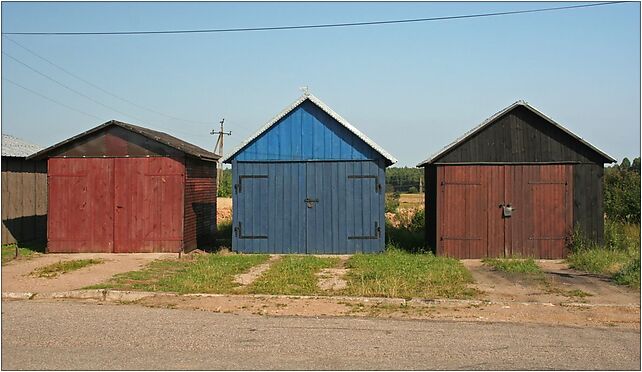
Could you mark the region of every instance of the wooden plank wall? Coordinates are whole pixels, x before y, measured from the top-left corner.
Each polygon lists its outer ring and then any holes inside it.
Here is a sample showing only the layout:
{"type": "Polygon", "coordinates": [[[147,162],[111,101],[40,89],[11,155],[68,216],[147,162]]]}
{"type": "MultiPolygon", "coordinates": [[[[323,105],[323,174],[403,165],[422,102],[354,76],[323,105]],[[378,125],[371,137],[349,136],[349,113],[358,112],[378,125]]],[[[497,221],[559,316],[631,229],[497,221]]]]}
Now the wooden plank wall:
{"type": "Polygon", "coordinates": [[[235,229],[241,224],[240,234],[235,230],[233,236],[233,249],[241,252],[252,253],[298,253],[349,254],[359,252],[376,252],[384,250],[385,232],[384,207],[385,170],[383,160],[375,161],[262,162],[233,162],[233,181],[235,185],[241,184],[241,188],[235,187],[233,191],[233,220],[235,229]],[[308,207],[305,198],[316,200],[308,207]],[[378,236],[375,229],[375,221],[380,230],[378,236]]]}
{"type": "MultiPolygon", "coordinates": [[[[604,211],[603,206],[603,188],[604,158],[586,146],[524,107],[518,107],[498,119],[492,124],[444,154],[432,166],[462,164],[515,164],[526,163],[530,164],[563,163],[573,164],[573,184],[574,206],[573,217],[574,227],[596,242],[602,242],[603,238],[604,211]]],[[[433,196],[427,183],[427,200],[433,196]]],[[[434,241],[434,235],[427,235],[429,245],[434,241]]]]}
{"type": "Polygon", "coordinates": [[[188,157],[185,158],[185,172],[184,223],[183,250],[187,252],[197,248],[204,248],[214,243],[216,236],[216,200],[217,195],[216,174],[216,163],[196,160],[188,157]]]}
{"type": "Polygon", "coordinates": [[[36,161],[13,157],[2,157],[2,188],[1,192],[2,204],[2,244],[10,244],[14,243],[23,244],[41,243],[46,241],[47,223],[47,168],[46,161],[42,160],[36,161]]]}

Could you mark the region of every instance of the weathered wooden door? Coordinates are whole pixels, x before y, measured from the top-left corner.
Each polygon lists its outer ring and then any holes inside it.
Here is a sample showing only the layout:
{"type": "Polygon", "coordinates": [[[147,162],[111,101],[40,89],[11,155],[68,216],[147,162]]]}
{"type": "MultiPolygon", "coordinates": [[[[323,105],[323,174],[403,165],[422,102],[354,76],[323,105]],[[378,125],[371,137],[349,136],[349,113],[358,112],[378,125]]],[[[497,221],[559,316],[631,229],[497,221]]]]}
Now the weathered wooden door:
{"type": "Polygon", "coordinates": [[[177,252],[182,249],[183,219],[184,208],[183,204],[184,192],[183,186],[184,174],[184,168],[181,162],[172,158],[160,157],[152,158],[114,158],[114,176],[119,181],[114,183],[114,252],[177,252]]]}
{"type": "Polygon", "coordinates": [[[381,251],[384,246],[383,185],[385,181],[384,169],[375,162],[353,161],[332,162],[328,161],[308,162],[277,162],[263,163],[237,162],[233,168],[234,188],[233,213],[234,223],[233,248],[241,252],[335,254],[381,251]]]}
{"type": "Polygon", "coordinates": [[[438,254],[461,258],[470,258],[514,256],[545,258],[560,258],[565,256],[568,239],[572,231],[572,165],[506,165],[474,166],[447,166],[438,168],[437,179],[439,184],[438,209],[438,254]]]}
{"type": "Polygon", "coordinates": [[[308,162],[306,166],[306,198],[303,200],[306,212],[306,253],[333,254],[367,252],[375,252],[383,249],[384,235],[383,216],[383,172],[375,162],[308,162]]]}
{"type": "Polygon", "coordinates": [[[239,163],[236,169],[233,197],[233,216],[234,220],[233,233],[233,245],[242,252],[268,253],[269,228],[269,218],[270,198],[268,197],[271,184],[269,177],[268,165],[264,163],[239,163]]]}
{"type": "Polygon", "coordinates": [[[505,231],[506,255],[551,259],[562,258],[566,256],[566,250],[573,227],[572,170],[572,165],[517,165],[506,167],[506,202],[513,210],[510,218],[505,218],[506,227],[505,231]]]}
{"type": "Polygon", "coordinates": [[[75,252],[113,252],[113,216],[114,202],[113,183],[114,179],[113,168],[113,159],[89,158],[76,159],[72,158],[49,158],[48,163],[48,191],[49,195],[48,218],[48,252],[52,253],[75,252]]]}

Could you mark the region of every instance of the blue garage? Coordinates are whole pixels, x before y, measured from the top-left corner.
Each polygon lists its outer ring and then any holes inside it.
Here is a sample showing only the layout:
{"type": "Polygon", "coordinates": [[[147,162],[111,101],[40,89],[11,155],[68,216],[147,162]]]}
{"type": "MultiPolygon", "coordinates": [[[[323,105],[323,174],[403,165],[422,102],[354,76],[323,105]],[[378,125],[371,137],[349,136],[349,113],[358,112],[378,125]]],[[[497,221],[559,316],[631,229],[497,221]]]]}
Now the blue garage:
{"type": "Polygon", "coordinates": [[[385,168],[397,162],[393,157],[313,95],[306,93],[271,120],[224,159],[224,163],[231,163],[233,176],[233,250],[246,253],[280,253],[347,254],[362,252],[378,252],[384,250],[385,234],[384,206],[385,168]]]}

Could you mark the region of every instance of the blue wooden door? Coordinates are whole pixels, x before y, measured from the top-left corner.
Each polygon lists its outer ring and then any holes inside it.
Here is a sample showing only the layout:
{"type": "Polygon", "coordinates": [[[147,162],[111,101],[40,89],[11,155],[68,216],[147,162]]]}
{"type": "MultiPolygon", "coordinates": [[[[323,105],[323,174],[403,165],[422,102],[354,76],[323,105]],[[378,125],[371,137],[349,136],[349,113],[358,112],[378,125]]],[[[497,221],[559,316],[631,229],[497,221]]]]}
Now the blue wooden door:
{"type": "Polygon", "coordinates": [[[306,221],[306,253],[317,254],[347,254],[361,252],[374,252],[382,250],[384,245],[383,224],[383,191],[384,173],[375,162],[309,162],[306,166],[306,196],[304,200],[306,221]]]}
{"type": "Polygon", "coordinates": [[[376,252],[384,249],[384,207],[385,171],[382,165],[372,161],[350,161],[332,162],[319,161],[315,162],[276,162],[264,163],[238,162],[233,169],[234,186],[233,195],[233,214],[234,222],[233,249],[240,252],[272,253],[347,254],[362,252],[376,252]]]}
{"type": "Polygon", "coordinates": [[[269,178],[267,165],[258,163],[239,163],[234,176],[233,205],[234,222],[233,231],[233,247],[242,252],[266,252],[269,237],[268,214],[269,201],[268,196],[269,178]]]}

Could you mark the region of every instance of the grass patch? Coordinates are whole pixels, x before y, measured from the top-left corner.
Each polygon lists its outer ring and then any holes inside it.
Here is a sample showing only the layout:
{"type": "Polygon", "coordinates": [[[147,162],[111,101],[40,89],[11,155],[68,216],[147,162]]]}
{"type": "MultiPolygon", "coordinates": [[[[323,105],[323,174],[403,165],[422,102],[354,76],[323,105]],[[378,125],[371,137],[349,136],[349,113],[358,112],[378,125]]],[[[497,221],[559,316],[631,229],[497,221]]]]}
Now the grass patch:
{"type": "Polygon", "coordinates": [[[318,279],[315,274],[322,269],[335,266],[339,263],[339,258],[324,258],[313,256],[308,256],[288,255],[276,262],[254,282],[245,289],[248,293],[267,294],[309,295],[322,293],[322,291],[317,285],[318,279]]]}
{"type": "Polygon", "coordinates": [[[147,265],[143,270],[130,272],[116,275],[106,283],[89,287],[87,288],[101,288],[158,292],[197,293],[230,293],[239,285],[233,281],[235,275],[245,272],[254,266],[263,263],[268,259],[268,255],[230,255],[204,254],[191,259],[171,260],[156,260],[147,265]]]}
{"type": "Polygon", "coordinates": [[[570,267],[577,270],[608,276],[616,283],[634,288],[640,288],[640,226],[635,224],[626,224],[605,220],[605,236],[603,245],[597,245],[584,238],[580,231],[576,231],[573,236],[572,252],[567,259],[570,267]]]}
{"type": "Polygon", "coordinates": [[[620,285],[624,285],[640,289],[640,257],[631,261],[613,276],[613,280],[620,285]]]}
{"type": "Polygon", "coordinates": [[[350,270],[347,275],[348,286],[345,291],[346,295],[375,297],[426,298],[471,298],[476,292],[466,285],[473,282],[471,273],[456,259],[441,257],[437,257],[430,253],[424,254],[413,254],[402,251],[394,247],[390,247],[386,252],[379,254],[356,254],[348,260],[347,264],[350,270]]]}
{"type": "Polygon", "coordinates": [[[532,258],[525,259],[511,258],[488,258],[481,260],[484,264],[498,271],[509,273],[540,274],[541,274],[542,270],[532,258]]]}
{"type": "Polygon", "coordinates": [[[52,278],[73,271],[89,266],[103,263],[105,261],[102,259],[80,259],[78,260],[62,261],[35,269],[31,274],[33,276],[47,278],[52,278]]]}
{"type": "Polygon", "coordinates": [[[16,259],[16,246],[18,249],[18,259],[29,259],[40,253],[44,253],[44,247],[35,246],[31,247],[26,247],[18,246],[15,244],[6,244],[1,246],[1,262],[3,265],[15,259],[16,259]]]}

